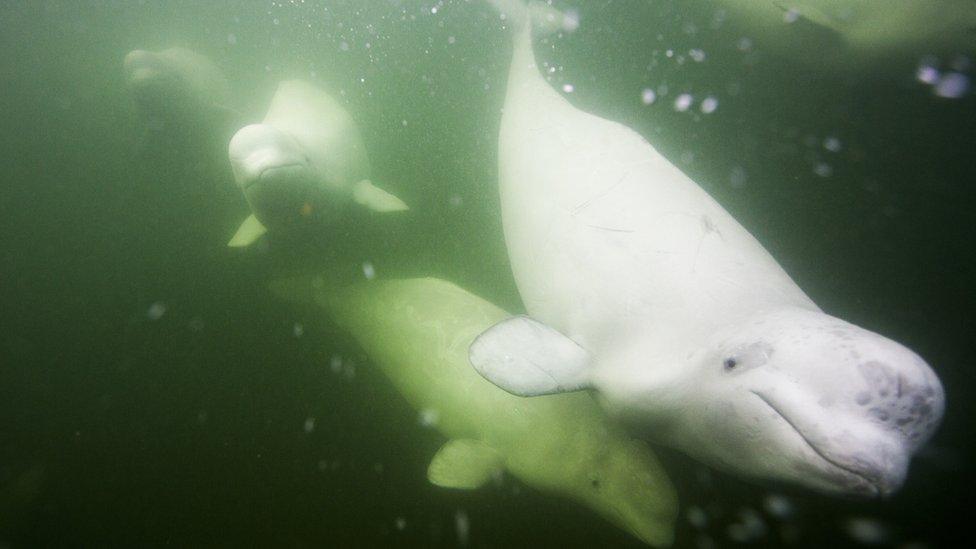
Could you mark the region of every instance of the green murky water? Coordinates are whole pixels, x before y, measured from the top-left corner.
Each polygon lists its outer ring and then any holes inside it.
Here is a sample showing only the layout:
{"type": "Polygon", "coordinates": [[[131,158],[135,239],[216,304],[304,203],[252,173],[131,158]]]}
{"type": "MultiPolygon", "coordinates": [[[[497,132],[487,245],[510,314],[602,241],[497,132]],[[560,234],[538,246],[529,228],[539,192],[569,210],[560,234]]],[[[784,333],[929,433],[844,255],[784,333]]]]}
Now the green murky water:
{"type": "MultiPolygon", "coordinates": [[[[511,311],[521,310],[502,240],[496,184],[497,133],[511,48],[509,35],[489,5],[478,1],[7,1],[0,9],[0,546],[635,546],[641,544],[584,508],[506,478],[470,493],[442,490],[426,482],[427,463],[444,441],[338,326],[274,298],[264,286],[276,273],[332,270],[358,276],[365,264],[378,277],[435,276],[451,280],[511,311]],[[226,143],[240,125],[260,120],[278,81],[287,78],[315,80],[344,103],[360,124],[373,166],[373,179],[411,205],[411,213],[393,218],[355,218],[334,228],[240,252],[224,246],[247,211],[227,163],[226,143]],[[122,59],[132,49],[161,50],[177,45],[209,56],[228,76],[235,115],[217,124],[152,124],[140,116],[125,86],[122,59]]],[[[788,6],[776,16],[797,30],[785,46],[723,1],[557,1],[579,18],[579,28],[535,45],[552,83],[578,107],[635,128],[742,222],[825,310],[903,341],[932,363],[947,389],[948,406],[943,428],[914,463],[905,488],[888,502],[853,502],[749,484],[705,469],[678,453],[660,451],[680,497],[677,547],[862,545],[936,547],[950,544],[950,531],[963,526],[972,479],[972,311],[976,308],[974,239],[976,112],[976,40],[971,30],[954,33],[959,14],[935,21],[946,30],[916,40],[845,43],[832,34],[813,32],[816,15],[788,6]]],[[[896,21],[890,35],[913,35],[920,26],[896,21]]],[[[944,2],[943,11],[976,9],[976,2],[944,2]]]]}

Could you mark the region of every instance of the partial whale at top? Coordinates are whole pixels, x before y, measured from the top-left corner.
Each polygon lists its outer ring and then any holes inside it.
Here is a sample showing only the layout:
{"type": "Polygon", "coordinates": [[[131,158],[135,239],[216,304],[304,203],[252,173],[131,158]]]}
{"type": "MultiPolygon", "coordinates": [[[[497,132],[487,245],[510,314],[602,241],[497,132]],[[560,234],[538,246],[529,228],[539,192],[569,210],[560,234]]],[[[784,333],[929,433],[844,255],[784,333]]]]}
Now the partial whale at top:
{"type": "Polygon", "coordinates": [[[976,8],[971,0],[904,0],[897,2],[856,2],[840,0],[743,1],[739,0],[709,0],[707,4],[719,16],[740,31],[761,50],[787,57],[791,60],[828,71],[860,71],[885,63],[915,64],[925,56],[972,54],[975,48],[976,8]]]}
{"type": "Polygon", "coordinates": [[[329,221],[334,219],[352,202],[379,213],[409,209],[400,199],[374,186],[370,180],[370,165],[360,133],[353,119],[339,103],[321,89],[301,80],[289,80],[279,84],[263,123],[248,125],[234,135],[229,146],[229,155],[236,181],[253,211],[227,245],[234,247],[248,246],[268,230],[288,231],[311,218],[329,221]]]}
{"type": "MultiPolygon", "coordinates": [[[[532,51],[530,13],[522,3],[496,1],[515,28],[516,36],[499,136],[499,181],[505,238],[517,286],[529,316],[509,319],[484,332],[470,347],[470,361],[485,378],[522,397],[593,388],[608,411],[649,431],[654,438],[714,466],[749,477],[794,483],[828,493],[873,496],[889,495],[903,484],[911,455],[933,434],[944,411],[944,392],[937,376],[920,356],[895,341],[822,312],[757,241],[711,197],[630,128],[576,109],[541,77],[532,51]]],[[[539,5],[531,19],[557,27],[560,14],[539,5]]]]}

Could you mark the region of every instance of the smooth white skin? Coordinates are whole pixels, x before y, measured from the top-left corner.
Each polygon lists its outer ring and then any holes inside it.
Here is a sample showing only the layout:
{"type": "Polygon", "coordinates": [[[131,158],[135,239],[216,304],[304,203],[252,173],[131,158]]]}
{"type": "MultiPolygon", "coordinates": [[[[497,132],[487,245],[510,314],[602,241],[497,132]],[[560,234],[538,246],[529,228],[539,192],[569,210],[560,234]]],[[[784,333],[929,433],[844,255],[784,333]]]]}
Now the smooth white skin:
{"type": "Polygon", "coordinates": [[[529,314],[577,342],[594,356],[592,382],[609,410],[656,428],[658,439],[706,462],[745,476],[789,481],[826,491],[856,494],[887,493],[899,486],[910,454],[934,429],[942,410],[942,390],[934,374],[921,359],[893,341],[849,325],[859,357],[837,355],[846,341],[818,328],[839,321],[822,313],[757,241],[714,200],[631,129],[576,109],[547,84],[536,68],[528,26],[523,26],[516,40],[499,139],[499,180],[505,237],[517,285],[529,314]],[[930,412],[902,430],[883,430],[871,408],[851,404],[857,396],[844,388],[877,389],[882,379],[865,380],[861,365],[877,362],[926,397],[930,412]],[[766,364],[747,372],[724,375],[723,362],[733,350],[732,341],[768,343],[776,350],[766,364]],[[759,330],[751,323],[766,316],[767,327],[759,330]],[[839,464],[849,464],[857,473],[841,474],[839,464]]]}
{"type": "Polygon", "coordinates": [[[346,111],[325,92],[305,82],[295,80],[283,82],[279,85],[263,123],[246,126],[236,133],[229,144],[229,156],[237,183],[244,193],[256,217],[270,230],[290,225],[308,214],[333,216],[349,199],[354,183],[369,177],[369,162],[358,129],[346,111]]]}
{"type": "Polygon", "coordinates": [[[221,72],[209,59],[192,51],[181,48],[173,48],[157,52],[135,50],[127,54],[123,63],[128,88],[142,107],[155,115],[163,111],[176,112],[225,105],[229,92],[228,84],[221,72]]]}

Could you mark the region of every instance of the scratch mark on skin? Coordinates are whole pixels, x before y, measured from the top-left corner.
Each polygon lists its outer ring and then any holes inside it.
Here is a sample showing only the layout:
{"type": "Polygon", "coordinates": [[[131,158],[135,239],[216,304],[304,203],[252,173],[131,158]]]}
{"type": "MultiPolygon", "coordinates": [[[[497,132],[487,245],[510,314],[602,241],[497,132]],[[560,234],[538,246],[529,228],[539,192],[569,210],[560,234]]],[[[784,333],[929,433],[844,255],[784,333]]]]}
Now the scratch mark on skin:
{"type": "Polygon", "coordinates": [[[596,201],[607,195],[613,191],[624,182],[629,175],[629,171],[621,176],[619,180],[603,191],[589,198],[582,203],[576,206],[572,211],[572,215],[576,215],[596,201]]]}
{"type": "Polygon", "coordinates": [[[691,272],[696,273],[697,263],[701,249],[704,242],[705,238],[711,234],[716,234],[724,243],[724,237],[712,220],[706,215],[701,215],[701,224],[702,234],[697,245],[692,267],[691,272]]]}
{"type": "Polygon", "coordinates": [[[596,229],[613,232],[626,233],[632,233],[637,231],[630,229],[625,229],[606,227],[589,224],[586,226],[596,229]]]}

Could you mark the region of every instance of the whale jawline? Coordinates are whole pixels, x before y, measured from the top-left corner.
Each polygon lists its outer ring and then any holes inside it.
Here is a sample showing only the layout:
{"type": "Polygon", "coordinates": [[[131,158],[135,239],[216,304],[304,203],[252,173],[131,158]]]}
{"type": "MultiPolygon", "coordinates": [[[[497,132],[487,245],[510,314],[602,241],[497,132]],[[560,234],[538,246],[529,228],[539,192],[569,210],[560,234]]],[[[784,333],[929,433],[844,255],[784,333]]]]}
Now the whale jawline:
{"type": "Polygon", "coordinates": [[[861,480],[873,490],[870,496],[876,497],[884,493],[879,485],[861,473],[832,459],[808,438],[799,427],[769,399],[760,393],[754,390],[749,391],[756,396],[786,422],[800,437],[819,457],[832,466],[853,476],[861,480]]]}

